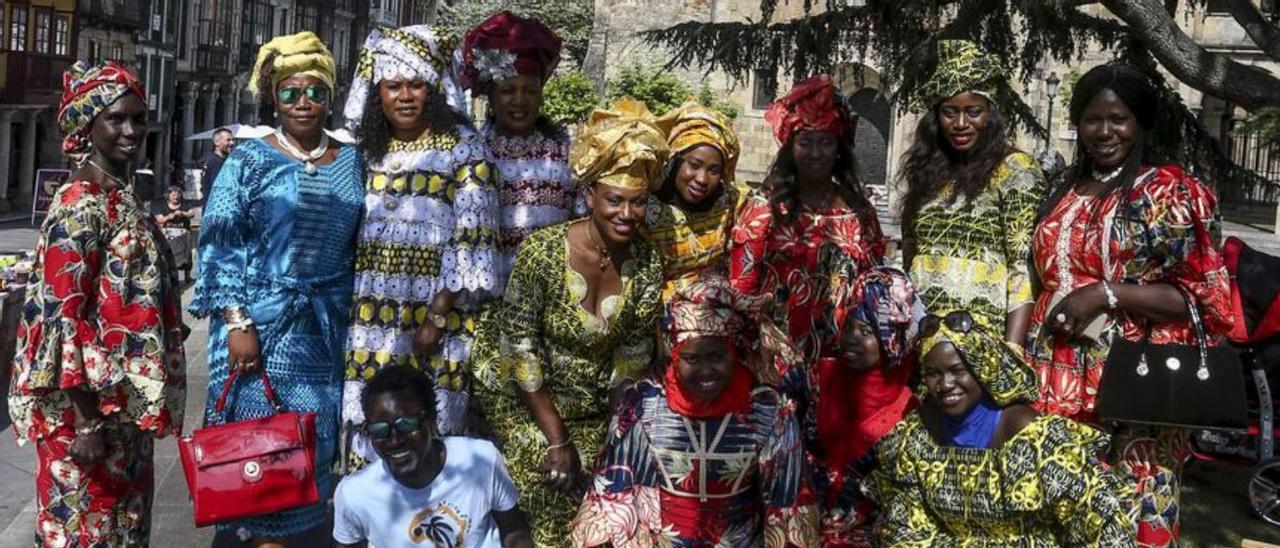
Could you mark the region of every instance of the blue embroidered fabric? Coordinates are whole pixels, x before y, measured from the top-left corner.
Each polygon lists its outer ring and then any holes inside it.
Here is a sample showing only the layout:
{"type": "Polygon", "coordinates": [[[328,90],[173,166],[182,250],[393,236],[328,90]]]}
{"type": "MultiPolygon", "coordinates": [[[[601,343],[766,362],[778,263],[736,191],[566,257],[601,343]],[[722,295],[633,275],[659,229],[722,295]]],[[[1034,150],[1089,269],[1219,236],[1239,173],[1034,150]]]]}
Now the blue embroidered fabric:
{"type": "Polygon", "coordinates": [[[306,173],[301,164],[260,139],[240,144],[226,161],[213,186],[203,217],[199,249],[199,274],[189,312],[198,317],[209,317],[209,391],[204,420],[206,426],[274,414],[258,377],[239,379],[229,395],[226,416],[218,416],[213,407],[230,374],[227,359],[227,332],[220,314],[223,307],[244,306],[257,325],[264,367],[287,411],[316,413],[316,479],[323,500],[317,505],[218,526],[219,530],[242,530],[254,535],[278,538],[314,528],[326,519],[328,495],[333,491],[332,462],[336,458],[343,365],[343,343],[350,316],[356,234],[364,204],[363,163],[355,147],[343,146],[334,162],[320,167],[314,175],[306,173]]]}

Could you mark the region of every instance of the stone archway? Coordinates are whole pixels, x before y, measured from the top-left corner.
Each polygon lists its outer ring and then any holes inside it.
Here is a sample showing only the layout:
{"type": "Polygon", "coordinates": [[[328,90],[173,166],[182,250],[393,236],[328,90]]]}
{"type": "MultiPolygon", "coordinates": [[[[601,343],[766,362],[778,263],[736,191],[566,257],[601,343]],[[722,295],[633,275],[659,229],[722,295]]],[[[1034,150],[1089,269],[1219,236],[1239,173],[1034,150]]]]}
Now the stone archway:
{"type": "Polygon", "coordinates": [[[851,110],[859,115],[854,143],[860,170],[860,176],[865,183],[880,185],[885,184],[888,171],[889,156],[891,106],[877,89],[863,88],[848,96],[847,100],[851,110]]]}

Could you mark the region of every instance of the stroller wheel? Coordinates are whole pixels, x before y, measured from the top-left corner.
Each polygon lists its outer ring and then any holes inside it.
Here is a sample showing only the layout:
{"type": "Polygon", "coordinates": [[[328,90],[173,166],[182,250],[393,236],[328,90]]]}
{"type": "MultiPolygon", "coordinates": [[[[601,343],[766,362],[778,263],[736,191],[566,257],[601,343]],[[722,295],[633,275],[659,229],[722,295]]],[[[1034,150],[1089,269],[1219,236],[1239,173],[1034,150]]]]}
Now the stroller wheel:
{"type": "Polygon", "coordinates": [[[1272,458],[1260,463],[1253,469],[1248,486],[1248,492],[1251,505],[1258,517],[1273,525],[1280,525],[1280,458],[1272,458]]]}

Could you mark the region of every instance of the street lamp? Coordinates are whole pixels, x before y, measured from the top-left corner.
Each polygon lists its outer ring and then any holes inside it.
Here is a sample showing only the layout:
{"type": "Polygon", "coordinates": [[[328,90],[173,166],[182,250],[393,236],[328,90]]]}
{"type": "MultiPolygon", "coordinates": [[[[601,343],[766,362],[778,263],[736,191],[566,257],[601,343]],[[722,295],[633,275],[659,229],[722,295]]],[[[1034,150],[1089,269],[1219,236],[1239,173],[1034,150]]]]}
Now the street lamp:
{"type": "Polygon", "coordinates": [[[1053,129],[1053,116],[1054,100],[1059,89],[1060,81],[1055,72],[1051,72],[1045,81],[1047,94],[1049,99],[1046,133],[1046,141],[1045,145],[1046,151],[1050,149],[1053,129]]]}

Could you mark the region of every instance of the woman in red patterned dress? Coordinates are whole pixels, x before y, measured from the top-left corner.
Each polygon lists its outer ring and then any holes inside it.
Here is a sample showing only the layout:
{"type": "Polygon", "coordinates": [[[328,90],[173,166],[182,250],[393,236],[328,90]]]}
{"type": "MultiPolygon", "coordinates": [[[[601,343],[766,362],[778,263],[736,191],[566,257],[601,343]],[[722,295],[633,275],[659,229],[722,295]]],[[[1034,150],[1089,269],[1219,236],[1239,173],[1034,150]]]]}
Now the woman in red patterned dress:
{"type": "Polygon", "coordinates": [[[55,197],[36,246],[37,261],[18,329],[19,344],[9,391],[9,411],[19,443],[35,441],[38,462],[36,477],[38,508],[35,540],[36,546],[148,546],[153,481],[153,439],[181,430],[185,385],[184,332],[179,305],[180,291],[166,240],[131,188],[132,160],[146,132],[147,111],[142,82],[115,62],[92,66],[82,61],[66,72],[59,122],[66,135],[62,151],[85,158],[55,197]]]}
{"type": "MultiPolygon", "coordinates": [[[[1216,343],[1229,329],[1228,278],[1219,249],[1220,221],[1213,191],[1181,167],[1157,161],[1147,145],[1158,116],[1155,89],[1145,75],[1126,65],[1103,65],[1080,78],[1070,108],[1071,120],[1080,129],[1079,160],[1068,172],[1043,207],[1033,238],[1033,258],[1042,289],[1034,309],[1028,355],[1039,376],[1038,410],[1097,424],[1094,407],[1104,364],[1113,341],[1119,337],[1139,342],[1149,327],[1152,344],[1196,344],[1182,290],[1195,297],[1211,340],[1216,343]],[[1100,316],[1103,322],[1101,332],[1088,327],[1100,316]]],[[[1179,513],[1177,476],[1188,446],[1187,431],[1175,428],[1101,424],[1113,433],[1111,453],[1117,472],[1134,486],[1139,501],[1136,529],[1139,546],[1164,546],[1177,542],[1179,513]]]]}
{"type": "Polygon", "coordinates": [[[730,278],[735,289],[748,294],[773,293],[778,303],[786,303],[788,332],[810,363],[822,350],[814,325],[821,321],[829,277],[836,272],[836,265],[850,259],[862,270],[882,263],[885,245],[876,213],[856,177],[852,146],[853,120],[828,75],[816,75],[796,85],[789,94],[770,105],[765,115],[781,147],[762,188],[749,194],[732,233],[730,278]]]}

